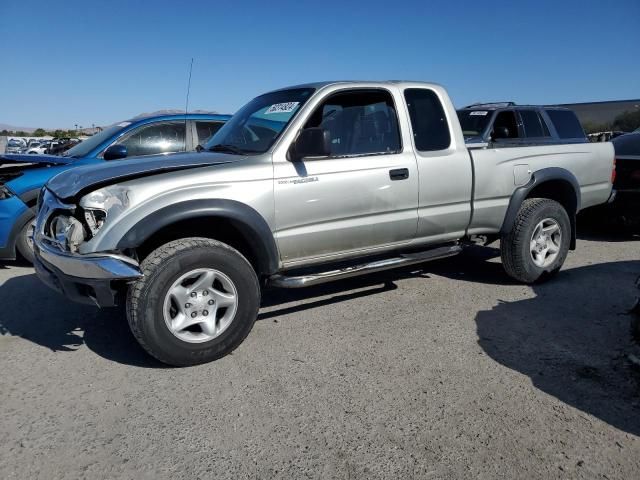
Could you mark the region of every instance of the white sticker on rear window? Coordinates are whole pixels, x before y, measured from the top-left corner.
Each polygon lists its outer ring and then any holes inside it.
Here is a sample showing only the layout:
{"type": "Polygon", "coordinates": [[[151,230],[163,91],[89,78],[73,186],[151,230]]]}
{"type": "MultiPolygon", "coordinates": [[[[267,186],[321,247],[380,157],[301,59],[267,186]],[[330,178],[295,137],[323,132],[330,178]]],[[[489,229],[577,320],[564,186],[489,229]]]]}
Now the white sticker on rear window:
{"type": "Polygon", "coordinates": [[[486,116],[488,113],[488,111],[472,111],[470,114],[470,116],[486,116]]]}
{"type": "Polygon", "coordinates": [[[126,127],[130,125],[132,123],[130,122],[122,122],[116,125],[119,127],[126,127]]]}
{"type": "Polygon", "coordinates": [[[287,102],[285,103],[273,104],[264,112],[265,114],[280,113],[289,113],[293,111],[299,104],[299,102],[287,102]]]}

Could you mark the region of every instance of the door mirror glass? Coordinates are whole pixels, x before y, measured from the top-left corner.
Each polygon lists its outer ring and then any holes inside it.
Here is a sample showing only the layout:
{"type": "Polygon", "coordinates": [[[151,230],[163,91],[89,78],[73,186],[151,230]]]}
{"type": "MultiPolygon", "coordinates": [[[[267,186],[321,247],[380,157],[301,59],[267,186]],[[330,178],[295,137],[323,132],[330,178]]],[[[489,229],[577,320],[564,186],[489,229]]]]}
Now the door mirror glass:
{"type": "Polygon", "coordinates": [[[106,149],[103,156],[104,160],[115,160],[125,158],[128,156],[128,148],[124,145],[112,145],[106,149]]]}
{"type": "Polygon", "coordinates": [[[329,156],[331,149],[331,139],[329,131],[319,127],[312,127],[301,130],[293,146],[292,159],[297,160],[307,157],[324,157],[329,156]]]}

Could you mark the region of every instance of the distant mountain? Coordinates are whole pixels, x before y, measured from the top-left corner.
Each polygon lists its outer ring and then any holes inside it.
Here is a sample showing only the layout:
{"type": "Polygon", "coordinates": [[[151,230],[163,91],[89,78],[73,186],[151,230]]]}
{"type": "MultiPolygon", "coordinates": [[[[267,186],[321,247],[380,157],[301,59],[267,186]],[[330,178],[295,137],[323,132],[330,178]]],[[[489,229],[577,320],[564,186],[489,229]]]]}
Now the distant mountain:
{"type": "Polygon", "coordinates": [[[0,131],[2,130],[15,131],[20,131],[31,132],[35,130],[37,128],[25,127],[20,127],[7,124],[0,123],[0,131]]]}

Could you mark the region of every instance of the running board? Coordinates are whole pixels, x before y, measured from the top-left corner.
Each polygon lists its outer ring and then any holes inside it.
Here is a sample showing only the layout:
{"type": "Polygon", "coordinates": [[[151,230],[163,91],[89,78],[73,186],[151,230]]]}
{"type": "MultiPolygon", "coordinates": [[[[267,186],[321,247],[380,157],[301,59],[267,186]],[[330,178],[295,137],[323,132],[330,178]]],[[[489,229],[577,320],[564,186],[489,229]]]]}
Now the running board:
{"type": "Polygon", "coordinates": [[[269,284],[276,287],[285,288],[301,288],[361,275],[410,265],[444,258],[456,255],[462,251],[461,245],[450,245],[414,253],[409,253],[394,257],[346,267],[340,269],[297,276],[288,276],[280,274],[273,275],[269,279],[269,284]]]}

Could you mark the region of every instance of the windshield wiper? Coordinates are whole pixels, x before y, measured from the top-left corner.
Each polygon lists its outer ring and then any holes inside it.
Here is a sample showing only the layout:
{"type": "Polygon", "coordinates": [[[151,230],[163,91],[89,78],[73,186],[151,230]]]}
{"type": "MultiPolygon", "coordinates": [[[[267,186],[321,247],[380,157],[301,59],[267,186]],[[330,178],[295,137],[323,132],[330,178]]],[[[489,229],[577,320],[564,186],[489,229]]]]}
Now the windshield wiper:
{"type": "Polygon", "coordinates": [[[212,146],[207,150],[214,152],[225,152],[229,153],[243,155],[247,153],[240,148],[234,145],[228,144],[218,144],[212,146]]]}

